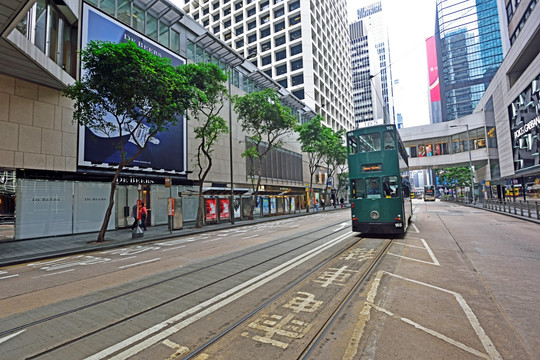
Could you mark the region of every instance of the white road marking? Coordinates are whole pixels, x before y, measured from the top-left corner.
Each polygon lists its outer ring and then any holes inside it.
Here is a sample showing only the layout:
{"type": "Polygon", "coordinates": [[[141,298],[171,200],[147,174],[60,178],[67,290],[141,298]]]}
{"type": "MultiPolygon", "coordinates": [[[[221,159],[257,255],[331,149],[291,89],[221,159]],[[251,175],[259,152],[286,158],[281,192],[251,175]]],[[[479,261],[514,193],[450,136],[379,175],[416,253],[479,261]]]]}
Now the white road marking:
{"type": "Polygon", "coordinates": [[[118,268],[120,269],[124,269],[126,268],[135,266],[152,262],[159,261],[160,259],[161,258],[156,258],[154,259],[153,259],[136,263],[125,265],[118,268]]]}
{"type": "Polygon", "coordinates": [[[421,233],[420,232],[414,223],[410,225],[415,229],[416,234],[417,233],[421,233]]]}
{"type": "Polygon", "coordinates": [[[248,239],[260,236],[261,235],[255,234],[250,236],[244,237],[241,239],[248,239]]]}
{"type": "MultiPolygon", "coordinates": [[[[418,239],[421,240],[424,245],[424,249],[427,251],[430,256],[433,262],[429,262],[413,258],[395,254],[393,253],[388,252],[388,254],[394,256],[403,258],[409,260],[415,261],[432,265],[440,266],[440,264],[432,251],[425,240],[423,239],[418,239]]],[[[404,244],[404,245],[413,247],[418,248],[422,248],[420,247],[404,244]]]]}
{"type": "Polygon", "coordinates": [[[343,229],[343,228],[349,226],[347,225],[351,225],[347,222],[342,222],[344,223],[339,224],[337,229],[334,229],[333,232],[339,231],[343,229]]]}
{"type": "Polygon", "coordinates": [[[456,292],[436,286],[383,271],[378,271],[377,275],[367,297],[360,319],[357,324],[351,340],[343,359],[352,359],[356,353],[365,326],[370,316],[369,312],[372,308],[378,311],[398,319],[444,341],[470,353],[483,358],[491,360],[502,360],[501,356],[496,349],[494,345],[483,329],[474,313],[465,300],[462,295],[456,292]],[[487,353],[487,355],[431,329],[425,327],[416,323],[409,319],[395,315],[389,311],[376,305],[374,301],[380,280],[383,274],[395,277],[410,282],[424,286],[452,295],[456,300],[462,309],[487,353]]]}
{"type": "Polygon", "coordinates": [[[22,330],[18,332],[7,336],[3,338],[0,338],[0,344],[16,336],[17,336],[27,330],[25,329],[23,330],[22,330]]]}
{"type": "Polygon", "coordinates": [[[86,360],[92,360],[103,359],[123,349],[128,348],[110,359],[126,359],[163,340],[191,324],[245,295],[307,261],[349,237],[353,232],[348,232],[284,263],[276,267],[216,296],[173,317],[101,351],[86,360]],[[132,345],[146,338],[147,339],[136,345],[132,345]]]}
{"type": "Polygon", "coordinates": [[[32,277],[34,279],[42,277],[52,276],[61,274],[74,271],[76,269],[70,269],[66,270],[53,273],[51,273],[43,275],[32,277]]]}
{"type": "Polygon", "coordinates": [[[20,274],[15,274],[13,275],[9,275],[1,277],[0,276],[0,280],[11,278],[20,276],[18,275],[20,274]]]}
{"type": "Polygon", "coordinates": [[[185,245],[181,245],[181,246],[174,247],[166,249],[161,250],[163,251],[166,251],[178,249],[186,247],[185,245]]]}

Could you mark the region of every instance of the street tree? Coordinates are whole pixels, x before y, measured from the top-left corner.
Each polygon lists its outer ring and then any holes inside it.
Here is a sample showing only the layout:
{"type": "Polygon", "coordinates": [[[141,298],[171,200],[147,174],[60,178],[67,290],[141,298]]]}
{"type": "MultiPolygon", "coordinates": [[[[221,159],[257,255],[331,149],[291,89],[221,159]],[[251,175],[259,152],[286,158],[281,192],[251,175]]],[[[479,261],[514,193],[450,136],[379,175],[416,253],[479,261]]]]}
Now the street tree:
{"type": "MultiPolygon", "coordinates": [[[[347,160],[347,150],[344,144],[344,130],[342,129],[337,131],[332,131],[332,137],[331,141],[327,145],[326,154],[327,172],[327,185],[325,191],[325,199],[326,197],[327,189],[330,187],[328,182],[333,178],[339,168],[341,168],[346,164],[347,160]]],[[[331,186],[333,189],[337,181],[333,181],[331,186]]],[[[336,205],[337,199],[335,199],[334,207],[336,205]]]]}
{"type": "MultiPolygon", "coordinates": [[[[302,152],[306,153],[308,158],[308,165],[310,176],[310,183],[309,188],[310,200],[315,201],[311,197],[313,193],[313,177],[318,168],[323,164],[323,160],[328,150],[328,145],[332,142],[333,138],[332,129],[329,128],[323,125],[323,119],[321,115],[317,115],[308,122],[297,126],[297,131],[299,134],[298,140],[300,141],[302,152]]],[[[307,211],[308,213],[310,210],[309,205],[307,211]]]]}
{"type": "Polygon", "coordinates": [[[471,178],[471,169],[468,167],[450,167],[439,170],[436,171],[439,179],[439,183],[448,187],[458,187],[471,186],[470,182],[471,178]]]}
{"type": "Polygon", "coordinates": [[[98,237],[96,242],[103,242],[114,204],[114,197],[118,178],[122,170],[138,157],[155,135],[176,124],[180,115],[191,106],[192,101],[203,94],[188,83],[177,67],[171,65],[170,59],[158,57],[151,53],[138,47],[134,42],[118,43],[92,41],[79,53],[83,64],[83,74],[81,79],[63,89],[63,94],[74,101],[74,122],[110,137],[120,156],[111,184],[109,202],[98,237]],[[136,150],[128,152],[125,147],[128,141],[136,145],[136,150]]]}
{"type": "Polygon", "coordinates": [[[293,115],[291,109],[281,104],[278,93],[272,89],[266,89],[241,96],[234,96],[234,109],[237,115],[243,131],[247,134],[250,140],[250,145],[242,155],[250,159],[251,167],[250,176],[252,180],[253,191],[251,201],[249,219],[253,219],[254,210],[261,182],[261,176],[264,158],[272,151],[282,146],[285,138],[292,132],[297,121],[293,115]]]}
{"type": "Polygon", "coordinates": [[[210,63],[208,64],[203,63],[199,64],[189,64],[182,67],[181,71],[190,84],[193,84],[197,88],[203,92],[204,96],[195,100],[190,108],[190,118],[197,121],[197,125],[194,129],[195,137],[199,142],[196,155],[196,165],[198,169],[197,173],[199,184],[199,203],[196,221],[196,228],[202,227],[204,220],[204,209],[203,188],[204,182],[213,165],[213,161],[212,156],[216,142],[219,140],[220,135],[228,133],[230,131],[225,120],[217,114],[219,114],[228,96],[228,92],[224,84],[227,79],[226,75],[217,65],[210,63]]]}

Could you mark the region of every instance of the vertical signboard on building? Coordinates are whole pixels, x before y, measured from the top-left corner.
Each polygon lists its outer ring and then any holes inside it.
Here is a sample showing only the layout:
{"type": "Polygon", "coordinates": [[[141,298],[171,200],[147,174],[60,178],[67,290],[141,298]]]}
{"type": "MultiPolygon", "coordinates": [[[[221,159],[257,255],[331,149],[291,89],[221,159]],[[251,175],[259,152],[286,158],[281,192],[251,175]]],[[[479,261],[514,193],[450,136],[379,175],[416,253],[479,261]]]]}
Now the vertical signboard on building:
{"type": "Polygon", "coordinates": [[[437,56],[435,36],[426,39],[427,60],[428,64],[429,83],[430,91],[430,96],[431,102],[441,101],[440,93],[439,78],[437,56]]]}
{"type": "MultiPolygon", "coordinates": [[[[140,47],[158,56],[171,59],[171,63],[176,66],[184,64],[186,60],[153,41],[141,35],[114,19],[83,3],[82,47],[92,41],[107,41],[117,43],[133,41],[140,47]]],[[[144,151],[132,162],[132,166],[152,170],[164,170],[184,174],[186,170],[186,122],[183,116],[178,116],[176,125],[169,126],[167,131],[160,132],[150,139],[144,151]]],[[[117,144],[120,134],[107,134],[102,131],[81,126],[79,134],[79,166],[101,166],[108,167],[107,164],[118,164],[121,157],[117,144]]],[[[128,158],[139,150],[136,143],[147,140],[150,127],[143,122],[137,134],[137,139],[133,139],[129,135],[125,135],[123,140],[125,144],[124,150],[128,158]]],[[[111,122],[115,121],[111,115],[106,115],[104,119],[110,119],[111,122]]]]}

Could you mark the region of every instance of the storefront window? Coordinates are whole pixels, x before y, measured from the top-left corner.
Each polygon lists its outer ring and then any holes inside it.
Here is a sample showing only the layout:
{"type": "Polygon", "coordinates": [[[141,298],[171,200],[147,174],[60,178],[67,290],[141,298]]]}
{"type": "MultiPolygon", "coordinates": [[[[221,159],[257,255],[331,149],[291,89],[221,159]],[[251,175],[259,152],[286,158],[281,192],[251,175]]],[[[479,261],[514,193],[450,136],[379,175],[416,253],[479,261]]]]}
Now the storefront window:
{"type": "Polygon", "coordinates": [[[494,127],[490,127],[487,129],[488,147],[491,148],[495,148],[497,147],[496,132],[496,128],[494,127]]]}
{"type": "Polygon", "coordinates": [[[485,131],[484,127],[479,129],[477,129],[477,147],[478,149],[487,147],[486,146],[485,131]]]}

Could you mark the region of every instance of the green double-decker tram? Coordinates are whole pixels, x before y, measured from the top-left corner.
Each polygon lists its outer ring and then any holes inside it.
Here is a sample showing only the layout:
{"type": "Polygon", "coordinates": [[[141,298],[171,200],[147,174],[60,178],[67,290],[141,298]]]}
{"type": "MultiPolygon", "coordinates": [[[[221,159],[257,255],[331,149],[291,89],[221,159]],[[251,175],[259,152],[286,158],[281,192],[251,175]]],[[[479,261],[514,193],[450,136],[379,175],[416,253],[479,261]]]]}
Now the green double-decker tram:
{"type": "Polygon", "coordinates": [[[408,168],[408,157],[395,125],[378,125],[353,130],[347,133],[347,142],[350,188],[350,192],[352,208],[352,227],[353,231],[369,234],[402,234],[406,231],[412,214],[411,191],[408,168]]]}

